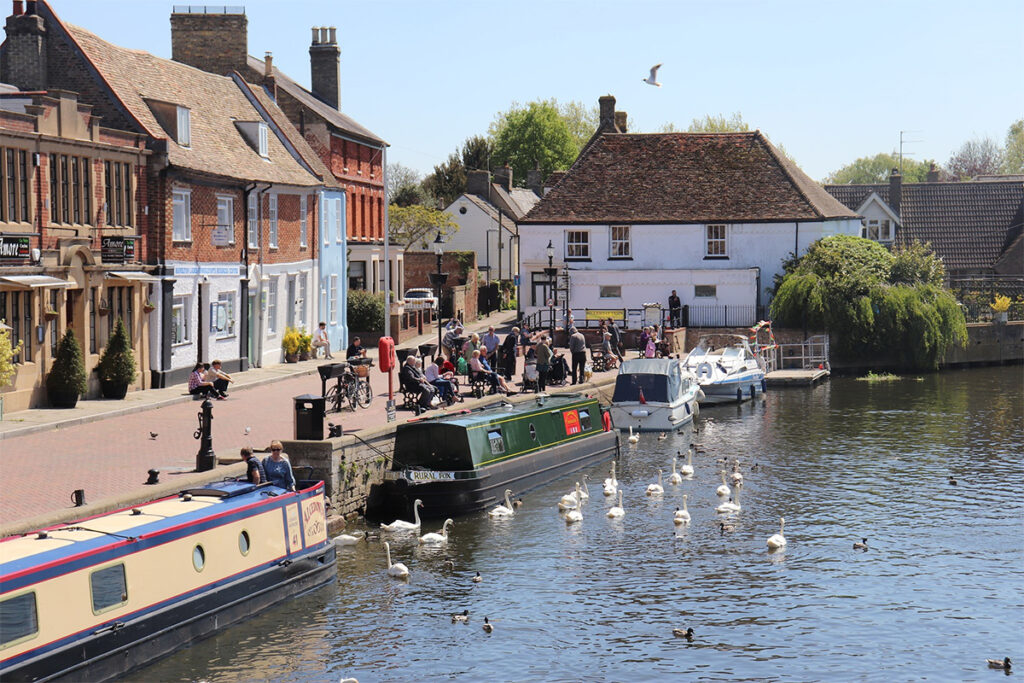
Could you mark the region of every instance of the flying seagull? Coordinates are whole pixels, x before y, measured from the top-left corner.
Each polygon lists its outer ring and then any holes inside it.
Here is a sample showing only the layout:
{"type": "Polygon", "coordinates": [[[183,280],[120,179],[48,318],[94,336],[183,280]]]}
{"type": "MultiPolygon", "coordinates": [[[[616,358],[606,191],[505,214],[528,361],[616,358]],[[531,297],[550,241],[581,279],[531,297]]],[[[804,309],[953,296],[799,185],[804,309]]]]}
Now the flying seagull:
{"type": "Polygon", "coordinates": [[[657,82],[657,71],[663,65],[659,63],[650,69],[650,74],[647,79],[642,79],[644,82],[657,87],[661,87],[661,84],[657,82]]]}

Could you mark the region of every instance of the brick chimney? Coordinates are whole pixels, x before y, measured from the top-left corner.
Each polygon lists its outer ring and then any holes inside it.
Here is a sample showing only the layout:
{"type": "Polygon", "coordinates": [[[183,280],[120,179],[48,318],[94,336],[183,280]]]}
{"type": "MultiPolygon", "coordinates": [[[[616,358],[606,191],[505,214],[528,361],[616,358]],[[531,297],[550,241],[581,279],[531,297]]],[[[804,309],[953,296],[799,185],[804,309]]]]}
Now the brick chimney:
{"type": "Polygon", "coordinates": [[[495,179],[495,182],[502,186],[506,191],[510,191],[512,187],[513,173],[512,168],[505,164],[504,167],[496,171],[494,175],[495,179]]]}
{"type": "Polygon", "coordinates": [[[627,133],[627,113],[620,111],[614,111],[614,117],[615,129],[620,133],[627,133]]]}
{"type": "Polygon", "coordinates": [[[531,190],[539,196],[542,196],[543,192],[542,170],[538,168],[527,170],[527,188],[531,190]]]}
{"type": "Polygon", "coordinates": [[[489,198],[490,180],[490,173],[486,170],[471,170],[467,172],[467,193],[481,196],[485,198],[489,198]]]}
{"type": "Polygon", "coordinates": [[[271,51],[265,52],[264,67],[263,84],[275,101],[277,100],[277,96],[276,79],[274,75],[273,58],[271,51]]]}
{"type": "Polygon", "coordinates": [[[185,12],[172,12],[171,19],[172,59],[208,72],[229,76],[233,71],[247,73],[247,18],[244,13],[214,12],[204,6],[184,6],[185,12]]]}
{"type": "Polygon", "coordinates": [[[614,130],[615,120],[615,105],[616,101],[613,95],[607,95],[599,97],[599,122],[598,131],[610,132],[614,130]]]}
{"type": "Polygon", "coordinates": [[[313,95],[333,108],[340,110],[340,50],[337,44],[336,35],[336,27],[314,27],[311,45],[309,49],[311,70],[311,90],[313,95]]]}
{"type": "Polygon", "coordinates": [[[898,168],[892,168],[889,180],[889,199],[888,203],[898,217],[900,215],[901,195],[901,190],[902,178],[899,172],[898,168]]]}
{"type": "Polygon", "coordinates": [[[26,10],[22,11],[22,2],[18,1],[13,2],[13,13],[5,20],[6,42],[0,66],[0,79],[25,91],[45,90],[47,86],[47,60],[46,39],[47,31],[43,17],[36,14],[36,2],[29,0],[26,10]]]}
{"type": "Polygon", "coordinates": [[[939,181],[940,174],[934,163],[931,163],[929,169],[927,173],[926,179],[928,183],[935,183],[939,181]]]}

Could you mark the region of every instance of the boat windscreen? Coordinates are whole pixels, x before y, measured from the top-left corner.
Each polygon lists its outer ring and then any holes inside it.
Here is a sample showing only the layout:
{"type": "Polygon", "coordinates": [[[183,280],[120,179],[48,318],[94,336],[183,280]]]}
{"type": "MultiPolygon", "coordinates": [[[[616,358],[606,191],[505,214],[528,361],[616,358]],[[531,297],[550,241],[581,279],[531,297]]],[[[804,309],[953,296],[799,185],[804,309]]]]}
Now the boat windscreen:
{"type": "MultiPolygon", "coordinates": [[[[671,377],[663,374],[620,374],[617,378],[612,402],[632,402],[639,401],[641,392],[645,401],[663,402],[669,402],[669,385],[671,377]]],[[[678,384],[678,375],[675,380],[678,384]]]]}
{"type": "Polygon", "coordinates": [[[434,424],[408,425],[399,430],[396,436],[392,469],[399,470],[410,468],[424,468],[432,470],[469,470],[474,468],[473,460],[470,452],[466,429],[455,425],[434,424]]]}

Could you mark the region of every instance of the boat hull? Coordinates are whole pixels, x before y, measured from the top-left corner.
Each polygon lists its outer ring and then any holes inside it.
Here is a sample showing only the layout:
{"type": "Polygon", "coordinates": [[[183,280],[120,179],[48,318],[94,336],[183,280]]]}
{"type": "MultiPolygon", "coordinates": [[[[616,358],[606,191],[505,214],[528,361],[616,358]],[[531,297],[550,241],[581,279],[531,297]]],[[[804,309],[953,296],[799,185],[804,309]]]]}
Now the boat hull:
{"type": "Polygon", "coordinates": [[[672,404],[650,402],[643,404],[636,402],[616,403],[611,406],[611,413],[614,423],[620,431],[625,431],[632,427],[634,431],[659,432],[676,431],[692,423],[695,416],[699,411],[697,397],[693,395],[691,399],[672,404]]]}
{"type": "Polygon", "coordinates": [[[741,402],[755,398],[765,393],[765,379],[763,373],[747,373],[737,377],[704,383],[700,385],[705,397],[700,400],[700,404],[716,404],[741,402]]]}
{"type": "Polygon", "coordinates": [[[570,473],[614,457],[618,449],[617,432],[607,431],[533,453],[479,468],[473,472],[459,473],[463,478],[421,481],[412,481],[406,476],[397,476],[376,487],[371,493],[367,508],[367,518],[389,522],[395,519],[412,519],[412,504],[418,499],[424,501],[420,514],[424,519],[440,519],[477,512],[502,502],[505,489],[511,489],[515,495],[542,486],[570,473]]]}

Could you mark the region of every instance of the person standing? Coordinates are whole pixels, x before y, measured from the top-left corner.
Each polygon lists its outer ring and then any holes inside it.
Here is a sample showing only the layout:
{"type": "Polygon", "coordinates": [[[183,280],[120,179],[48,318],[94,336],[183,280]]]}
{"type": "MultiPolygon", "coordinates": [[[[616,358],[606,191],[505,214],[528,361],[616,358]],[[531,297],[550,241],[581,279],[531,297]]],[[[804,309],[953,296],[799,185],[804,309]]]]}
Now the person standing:
{"type": "Polygon", "coordinates": [[[269,482],[266,473],[260,460],[253,456],[253,449],[250,447],[243,447],[240,451],[241,458],[247,465],[247,482],[258,485],[269,482]]]}
{"type": "Polygon", "coordinates": [[[681,323],[681,302],[675,289],[673,289],[668,300],[670,315],[670,325],[674,328],[680,327],[681,323]]]}
{"type": "Polygon", "coordinates": [[[611,343],[616,350],[617,354],[620,359],[623,357],[623,351],[620,331],[613,318],[609,318],[607,321],[607,331],[611,336],[611,343]]]}
{"type": "Polygon", "coordinates": [[[538,371],[538,391],[544,392],[546,386],[546,381],[549,371],[550,373],[553,352],[545,335],[541,337],[536,345],[537,373],[538,371]]]}
{"type": "Polygon", "coordinates": [[[332,359],[333,357],[331,353],[330,341],[326,329],[326,322],[320,322],[318,328],[314,333],[312,344],[313,349],[324,348],[325,350],[325,359],[332,359]]]}
{"type": "Polygon", "coordinates": [[[574,327],[569,329],[568,349],[571,355],[572,367],[573,385],[584,382],[584,368],[586,361],[586,341],[584,335],[574,327]]]}
{"type": "Polygon", "coordinates": [[[503,376],[507,380],[511,380],[515,372],[516,368],[520,331],[518,327],[514,327],[501,343],[501,354],[503,358],[502,367],[503,376]]]}
{"type": "Polygon", "coordinates": [[[284,454],[281,442],[276,440],[271,442],[270,447],[271,455],[261,461],[269,483],[289,491],[295,491],[296,483],[290,463],[284,454]]]}
{"type": "Polygon", "coordinates": [[[494,326],[489,326],[488,331],[481,339],[484,354],[492,367],[498,368],[497,357],[497,350],[501,341],[495,331],[494,326]]]}

